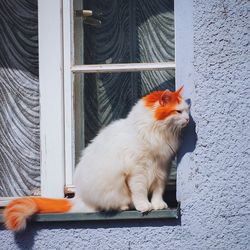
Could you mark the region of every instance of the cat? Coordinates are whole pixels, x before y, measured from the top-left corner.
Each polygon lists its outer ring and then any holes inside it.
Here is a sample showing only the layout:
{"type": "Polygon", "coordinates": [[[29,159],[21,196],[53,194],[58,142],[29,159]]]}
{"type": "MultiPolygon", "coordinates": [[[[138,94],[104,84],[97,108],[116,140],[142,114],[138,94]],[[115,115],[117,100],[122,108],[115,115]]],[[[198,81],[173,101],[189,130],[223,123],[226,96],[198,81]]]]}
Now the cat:
{"type": "Polygon", "coordinates": [[[170,162],[175,155],[179,145],[179,140],[182,129],[187,126],[189,119],[189,106],[182,97],[181,93],[183,86],[173,93],[169,90],[152,92],[141,99],[136,103],[126,118],[115,121],[102,130],[84,150],[81,159],[77,165],[74,177],[74,183],[76,187],[75,199],[53,199],[38,197],[27,197],[15,199],[8,204],[4,211],[5,224],[8,229],[15,231],[19,231],[25,229],[26,225],[26,221],[33,213],[80,212],[92,212],[116,210],[121,211],[131,209],[135,209],[142,212],[167,208],[167,205],[162,197],[166,183],[167,175],[170,162]],[[149,201],[149,193],[152,199],[149,201]]]}

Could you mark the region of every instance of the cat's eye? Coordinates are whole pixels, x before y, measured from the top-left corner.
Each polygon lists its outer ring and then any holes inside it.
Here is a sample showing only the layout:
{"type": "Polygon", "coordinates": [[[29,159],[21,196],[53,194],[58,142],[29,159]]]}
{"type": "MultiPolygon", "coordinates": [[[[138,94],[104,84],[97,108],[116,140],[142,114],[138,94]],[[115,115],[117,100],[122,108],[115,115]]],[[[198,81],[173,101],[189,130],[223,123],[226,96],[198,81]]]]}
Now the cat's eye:
{"type": "Polygon", "coordinates": [[[177,113],[181,114],[183,112],[180,110],[176,110],[177,113]]]}

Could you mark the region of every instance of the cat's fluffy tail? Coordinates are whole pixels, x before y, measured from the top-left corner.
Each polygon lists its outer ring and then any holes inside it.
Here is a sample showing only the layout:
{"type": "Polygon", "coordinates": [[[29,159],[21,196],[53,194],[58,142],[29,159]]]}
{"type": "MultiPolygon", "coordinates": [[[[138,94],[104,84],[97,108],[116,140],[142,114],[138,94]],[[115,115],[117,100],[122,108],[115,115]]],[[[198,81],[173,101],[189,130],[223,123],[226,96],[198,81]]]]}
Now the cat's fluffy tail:
{"type": "Polygon", "coordinates": [[[26,222],[29,217],[36,213],[61,213],[70,211],[72,207],[72,202],[67,199],[54,199],[35,197],[26,197],[22,198],[19,198],[12,201],[7,205],[5,209],[3,214],[5,222],[7,228],[13,231],[19,231],[24,230],[26,226],[26,222]]]}

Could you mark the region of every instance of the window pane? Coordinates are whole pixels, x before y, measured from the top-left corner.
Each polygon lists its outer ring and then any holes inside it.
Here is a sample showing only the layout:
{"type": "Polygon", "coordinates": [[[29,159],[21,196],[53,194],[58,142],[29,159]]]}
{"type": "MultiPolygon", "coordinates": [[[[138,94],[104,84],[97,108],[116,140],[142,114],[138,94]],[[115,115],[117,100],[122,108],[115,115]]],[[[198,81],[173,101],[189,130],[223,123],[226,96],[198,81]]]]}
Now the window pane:
{"type": "MultiPolygon", "coordinates": [[[[75,64],[81,64],[81,60],[86,64],[134,63],[147,62],[162,62],[174,60],[174,7],[173,0],[116,0],[118,1],[108,0],[99,1],[95,0],[83,0],[84,9],[93,11],[93,15],[89,17],[79,17],[79,15],[75,15],[75,27],[74,31],[75,43],[75,55],[76,59],[75,64]],[[79,55],[83,55],[83,59],[79,60],[79,55]],[[84,52],[83,49],[83,42],[84,44],[84,52]]],[[[75,10],[83,9],[74,4],[75,10]]],[[[79,0],[74,1],[79,3],[79,0]]]]}
{"type": "Polygon", "coordinates": [[[143,96],[154,90],[162,90],[167,89],[174,90],[175,81],[174,76],[174,71],[146,71],[148,72],[130,73],[114,73],[92,74],[75,74],[74,89],[75,100],[74,98],[76,129],[78,135],[77,140],[81,137],[81,142],[78,142],[79,147],[83,148],[86,145],[93,139],[101,128],[108,125],[112,121],[126,117],[134,104],[143,96]]]}

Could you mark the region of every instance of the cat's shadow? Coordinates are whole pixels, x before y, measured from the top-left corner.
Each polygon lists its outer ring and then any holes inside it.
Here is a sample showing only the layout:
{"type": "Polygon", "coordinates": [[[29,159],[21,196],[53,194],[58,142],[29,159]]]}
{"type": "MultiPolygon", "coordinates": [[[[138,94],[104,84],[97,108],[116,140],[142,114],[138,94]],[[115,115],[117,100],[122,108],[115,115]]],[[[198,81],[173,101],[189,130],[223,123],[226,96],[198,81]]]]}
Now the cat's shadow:
{"type": "MultiPolygon", "coordinates": [[[[196,128],[196,124],[192,117],[191,110],[190,113],[190,118],[188,126],[183,130],[181,143],[180,147],[178,151],[177,158],[177,168],[178,166],[185,154],[193,152],[195,150],[198,137],[197,138],[196,128]]],[[[187,99],[186,101],[190,106],[191,108],[191,99],[187,99]]]]}
{"type": "MultiPolygon", "coordinates": [[[[34,249],[35,237],[37,235],[38,231],[38,225],[32,226],[32,224],[28,223],[26,229],[23,231],[18,233],[14,233],[5,229],[4,224],[0,223],[0,234],[5,234],[6,241],[9,242],[9,248],[7,249],[14,249],[13,247],[23,250],[29,250],[34,249]]],[[[0,246],[0,250],[4,248],[1,248],[1,244],[0,246]]]]}

